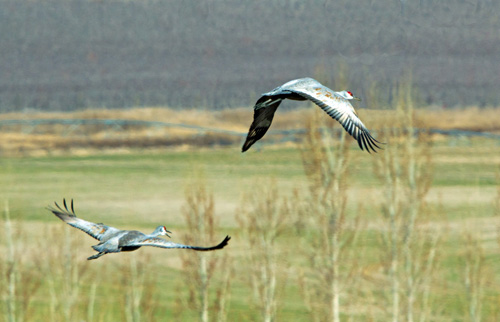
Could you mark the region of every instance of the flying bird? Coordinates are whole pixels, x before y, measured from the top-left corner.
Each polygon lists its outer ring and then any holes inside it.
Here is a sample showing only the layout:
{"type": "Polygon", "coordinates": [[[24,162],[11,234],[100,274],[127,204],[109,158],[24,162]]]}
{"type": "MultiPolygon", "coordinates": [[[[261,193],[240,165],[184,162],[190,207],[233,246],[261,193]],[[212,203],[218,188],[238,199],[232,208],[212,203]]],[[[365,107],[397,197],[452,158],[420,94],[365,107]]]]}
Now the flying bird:
{"type": "Polygon", "coordinates": [[[99,223],[97,224],[76,217],[73,205],[73,200],[71,200],[71,210],[68,209],[65,199],[63,199],[63,203],[64,209],[55,203],[56,208],[49,206],[47,209],[62,220],[71,226],[79,229],[101,242],[91,247],[99,253],[86,258],[89,260],[96,259],[109,253],[115,253],[125,251],[133,251],[143,246],[152,246],[164,248],[175,248],[190,249],[198,251],[209,251],[224,248],[230,239],[228,235],[219,245],[208,247],[191,246],[171,242],[157,236],[165,235],[170,237],[169,232],[164,226],[159,226],[150,234],[145,234],[141,232],[133,230],[122,230],[99,223]]]}
{"type": "Polygon", "coordinates": [[[336,92],[318,82],[314,79],[310,78],[302,78],[290,81],[262,95],[257,101],[254,107],[254,118],[249,130],[246,140],[242,148],[242,152],[246,151],[257,141],[263,137],[271,125],[275,113],[281,102],[285,99],[297,100],[299,101],[310,100],[316,104],[329,115],[340,123],[348,133],[356,139],[361,150],[373,151],[376,152],[376,148],[381,148],[376,143],[381,143],[374,138],[358,117],[356,112],[348,100],[361,100],[348,91],[336,92]]]}

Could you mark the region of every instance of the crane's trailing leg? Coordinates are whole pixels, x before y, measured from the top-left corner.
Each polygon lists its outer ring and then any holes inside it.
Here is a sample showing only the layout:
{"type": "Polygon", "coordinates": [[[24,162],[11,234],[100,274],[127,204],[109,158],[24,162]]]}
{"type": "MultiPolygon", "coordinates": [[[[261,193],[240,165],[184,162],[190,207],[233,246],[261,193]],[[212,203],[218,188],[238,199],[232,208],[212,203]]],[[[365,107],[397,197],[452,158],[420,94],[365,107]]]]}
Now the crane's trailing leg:
{"type": "Polygon", "coordinates": [[[87,260],[91,260],[96,259],[108,253],[104,252],[100,252],[87,258],[87,260]]]}

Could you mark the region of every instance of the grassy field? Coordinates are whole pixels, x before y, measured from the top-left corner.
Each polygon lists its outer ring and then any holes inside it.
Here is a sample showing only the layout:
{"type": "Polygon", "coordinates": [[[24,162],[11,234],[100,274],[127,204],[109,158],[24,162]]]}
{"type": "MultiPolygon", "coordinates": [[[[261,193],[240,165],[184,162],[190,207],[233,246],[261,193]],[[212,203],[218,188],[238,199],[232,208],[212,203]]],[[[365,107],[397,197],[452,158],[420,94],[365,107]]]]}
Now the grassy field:
{"type": "MultiPolygon", "coordinates": [[[[184,275],[186,258],[195,254],[181,251],[144,248],[134,253],[112,254],[88,263],[85,258],[92,254],[93,239],[63,223],[45,209],[51,202],[74,198],[77,215],[85,219],[127,229],[139,229],[147,232],[162,224],[173,232],[172,241],[184,242],[189,233],[186,223],[186,198],[191,183],[205,185],[214,198],[214,213],[217,223],[213,243],[228,235],[233,237],[225,250],[207,254],[207,258],[228,259],[227,267],[219,267],[213,278],[214,286],[230,273],[230,285],[227,300],[227,321],[261,319],[249,277],[247,255],[259,248],[259,244],[250,247],[237,218],[247,207],[249,197],[262,198],[273,181],[281,199],[293,200],[308,193],[309,180],[305,173],[299,146],[267,146],[241,154],[237,143],[228,147],[151,149],[93,150],[87,153],[70,149],[47,155],[32,154],[7,156],[0,159],[0,201],[11,219],[0,222],[0,243],[2,304],[0,311],[6,318],[13,305],[18,316],[27,320],[39,320],[49,316],[52,321],[77,320],[113,321],[128,320],[195,320],[199,317],[190,303],[184,275]],[[13,279],[17,288],[14,294],[9,291],[13,279]],[[17,272],[14,279],[8,278],[12,268],[17,272]]],[[[440,234],[432,277],[429,283],[428,314],[417,311],[417,317],[432,321],[460,321],[473,318],[472,307],[486,322],[500,319],[499,241],[500,209],[495,204],[499,198],[500,146],[498,141],[480,138],[471,139],[435,137],[431,150],[433,167],[431,188],[426,195],[426,220],[421,227],[440,234]]],[[[358,214],[360,221],[356,242],[349,246],[349,260],[339,266],[357,281],[352,286],[343,285],[340,302],[341,319],[387,321],[390,316],[390,285],[384,235],[388,229],[382,211],[384,186],[374,173],[374,160],[384,153],[370,154],[359,151],[353,140],[348,138],[350,159],[349,182],[347,188],[347,222],[351,223],[358,214]]],[[[302,293],[301,276],[315,273],[308,270],[310,252],[307,233],[315,234],[314,227],[301,227],[309,233],[298,232],[290,222],[274,243],[277,260],[277,319],[287,321],[303,321],[312,319],[302,293]]],[[[218,297],[216,288],[210,288],[211,303],[218,297]]],[[[214,308],[209,314],[216,320],[214,308]]]]}

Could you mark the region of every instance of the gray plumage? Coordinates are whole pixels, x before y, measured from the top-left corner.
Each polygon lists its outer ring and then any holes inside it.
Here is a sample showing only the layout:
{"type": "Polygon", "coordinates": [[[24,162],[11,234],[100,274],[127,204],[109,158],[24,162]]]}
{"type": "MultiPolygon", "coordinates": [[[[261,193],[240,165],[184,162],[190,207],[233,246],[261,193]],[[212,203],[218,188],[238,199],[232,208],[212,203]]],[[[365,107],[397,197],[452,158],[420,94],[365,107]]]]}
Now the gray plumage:
{"type": "Polygon", "coordinates": [[[353,107],[349,102],[350,99],[361,100],[348,91],[335,92],[312,78],[302,78],[290,81],[261,96],[256,103],[254,107],[254,119],[251,125],[245,142],[242,148],[242,152],[246,151],[257,141],[263,137],[271,125],[275,113],[281,102],[285,99],[297,100],[301,101],[306,100],[310,100],[316,104],[330,116],[338,121],[350,135],[356,139],[361,150],[373,151],[376,152],[375,148],[381,148],[376,144],[380,142],[375,139],[358,117],[356,112],[353,107]]]}
{"type": "Polygon", "coordinates": [[[133,230],[122,230],[99,223],[93,223],[76,217],[73,204],[73,200],[71,200],[71,211],[67,206],[65,199],[63,199],[63,203],[64,209],[54,202],[55,206],[46,208],[63,221],[71,226],[79,229],[101,242],[91,247],[99,253],[87,258],[88,260],[95,259],[106,254],[127,251],[133,251],[143,246],[151,246],[165,248],[173,248],[190,249],[198,251],[209,251],[224,248],[230,239],[229,235],[218,245],[210,247],[191,246],[171,242],[157,236],[164,235],[170,237],[168,230],[163,226],[159,226],[150,234],[145,234],[141,232],[133,230]]]}

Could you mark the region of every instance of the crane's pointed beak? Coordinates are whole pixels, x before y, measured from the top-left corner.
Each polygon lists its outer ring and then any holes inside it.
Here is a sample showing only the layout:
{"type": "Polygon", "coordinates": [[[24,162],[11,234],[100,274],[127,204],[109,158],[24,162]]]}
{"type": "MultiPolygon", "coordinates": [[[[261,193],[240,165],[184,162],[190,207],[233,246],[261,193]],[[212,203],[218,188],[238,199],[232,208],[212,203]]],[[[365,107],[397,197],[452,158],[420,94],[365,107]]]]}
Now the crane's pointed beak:
{"type": "Polygon", "coordinates": [[[359,101],[361,101],[361,98],[354,96],[353,95],[353,99],[359,101]]]}
{"type": "Polygon", "coordinates": [[[163,234],[169,237],[170,238],[172,237],[168,234],[172,234],[172,232],[168,230],[167,230],[165,226],[163,226],[163,234]]]}

